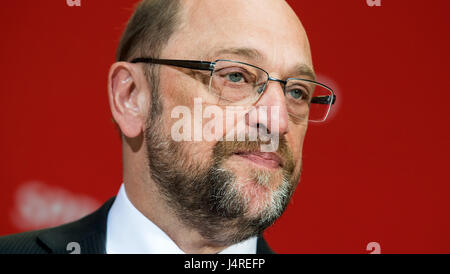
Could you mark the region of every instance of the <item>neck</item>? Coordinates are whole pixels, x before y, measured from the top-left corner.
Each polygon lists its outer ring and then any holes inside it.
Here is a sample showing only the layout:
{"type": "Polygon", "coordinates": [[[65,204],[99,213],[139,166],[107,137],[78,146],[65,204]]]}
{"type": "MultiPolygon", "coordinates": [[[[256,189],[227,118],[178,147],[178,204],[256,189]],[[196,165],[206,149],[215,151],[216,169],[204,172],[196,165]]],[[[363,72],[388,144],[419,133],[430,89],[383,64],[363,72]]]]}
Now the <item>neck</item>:
{"type": "Polygon", "coordinates": [[[215,246],[211,244],[206,240],[195,230],[187,226],[179,219],[160,194],[158,189],[153,181],[149,177],[150,182],[137,182],[132,180],[132,178],[125,178],[125,187],[127,195],[130,201],[134,206],[138,210],[147,218],[150,220],[169,236],[182,251],[188,254],[209,254],[218,253],[227,247],[225,246],[215,246]]]}

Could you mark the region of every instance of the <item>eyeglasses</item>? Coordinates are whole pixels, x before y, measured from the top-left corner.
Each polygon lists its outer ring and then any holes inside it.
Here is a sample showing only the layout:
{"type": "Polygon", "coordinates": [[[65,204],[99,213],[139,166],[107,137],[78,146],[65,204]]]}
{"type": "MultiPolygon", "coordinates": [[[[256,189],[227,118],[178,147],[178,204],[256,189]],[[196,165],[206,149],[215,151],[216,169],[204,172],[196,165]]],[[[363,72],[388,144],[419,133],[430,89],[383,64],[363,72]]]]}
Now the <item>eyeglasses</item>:
{"type": "Polygon", "coordinates": [[[203,71],[209,71],[209,92],[214,95],[214,102],[210,102],[219,105],[229,105],[250,106],[256,103],[265,91],[269,81],[273,81],[281,83],[286,99],[286,103],[289,114],[299,119],[306,119],[308,116],[308,121],[315,122],[321,122],[325,121],[331,109],[336,100],[336,96],[331,88],[323,84],[312,80],[300,78],[290,78],[282,80],[271,77],[266,71],[256,66],[238,61],[228,60],[217,60],[213,62],[209,62],[189,60],[181,60],[146,58],[135,58],[130,63],[147,63],[165,65],[203,71]]]}

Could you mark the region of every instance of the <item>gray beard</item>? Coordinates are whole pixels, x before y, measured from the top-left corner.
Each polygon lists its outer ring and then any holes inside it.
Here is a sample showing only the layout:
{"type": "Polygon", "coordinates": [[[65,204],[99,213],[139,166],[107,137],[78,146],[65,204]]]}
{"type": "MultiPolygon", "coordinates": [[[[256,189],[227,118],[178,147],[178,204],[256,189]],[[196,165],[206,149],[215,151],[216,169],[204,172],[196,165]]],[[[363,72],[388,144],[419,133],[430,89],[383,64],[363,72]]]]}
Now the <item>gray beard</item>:
{"type": "MultiPolygon", "coordinates": [[[[189,153],[182,144],[172,140],[170,136],[164,136],[162,132],[164,127],[160,116],[153,116],[147,124],[145,135],[147,150],[148,164],[151,176],[163,198],[182,223],[198,232],[204,239],[217,246],[227,246],[238,243],[254,236],[261,235],[264,230],[275,222],[284,212],[291,198],[300,177],[300,172],[294,174],[293,162],[283,169],[282,183],[276,190],[272,191],[271,200],[257,215],[252,217],[246,216],[249,204],[236,187],[236,176],[230,171],[222,167],[223,161],[229,157],[223,156],[227,149],[225,142],[218,142],[213,149],[213,156],[207,165],[201,165],[191,160],[189,153]]],[[[270,173],[264,172],[253,172],[252,176],[255,182],[262,185],[270,183],[270,173]]],[[[248,142],[239,146],[247,146],[248,142]]],[[[285,148],[289,151],[285,143],[285,148]]]]}

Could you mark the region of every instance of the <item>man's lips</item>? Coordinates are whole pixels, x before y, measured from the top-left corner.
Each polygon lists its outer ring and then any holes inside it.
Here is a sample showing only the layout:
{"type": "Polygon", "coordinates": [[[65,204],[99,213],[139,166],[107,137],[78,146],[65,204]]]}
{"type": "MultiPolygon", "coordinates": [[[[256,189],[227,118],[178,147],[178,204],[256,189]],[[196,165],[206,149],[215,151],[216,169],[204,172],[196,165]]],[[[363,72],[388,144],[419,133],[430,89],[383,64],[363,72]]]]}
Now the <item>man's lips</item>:
{"type": "Polygon", "coordinates": [[[234,154],[251,161],[262,166],[270,168],[278,168],[283,166],[283,162],[281,157],[275,153],[270,152],[239,152],[234,154]]]}

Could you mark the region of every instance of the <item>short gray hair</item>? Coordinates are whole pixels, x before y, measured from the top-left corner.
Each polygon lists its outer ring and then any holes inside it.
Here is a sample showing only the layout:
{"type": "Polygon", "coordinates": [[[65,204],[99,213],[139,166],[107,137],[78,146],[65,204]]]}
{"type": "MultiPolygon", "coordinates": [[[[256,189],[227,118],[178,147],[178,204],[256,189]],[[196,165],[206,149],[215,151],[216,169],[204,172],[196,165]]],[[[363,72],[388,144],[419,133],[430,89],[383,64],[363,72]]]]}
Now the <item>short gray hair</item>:
{"type": "Polygon", "coordinates": [[[130,61],[130,59],[138,57],[149,56],[156,58],[175,30],[178,22],[178,15],[180,8],[180,0],[143,0],[138,5],[134,13],[130,19],[122,36],[117,49],[116,57],[116,61],[130,61]]]}

